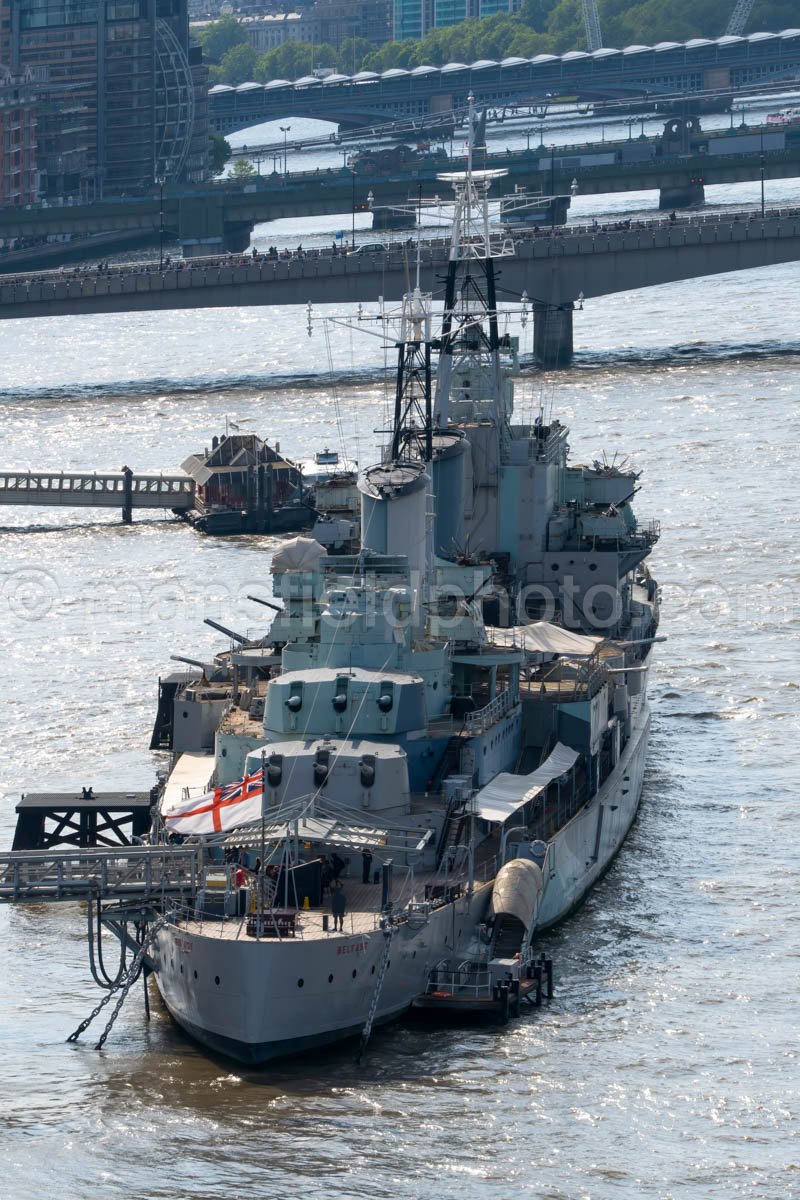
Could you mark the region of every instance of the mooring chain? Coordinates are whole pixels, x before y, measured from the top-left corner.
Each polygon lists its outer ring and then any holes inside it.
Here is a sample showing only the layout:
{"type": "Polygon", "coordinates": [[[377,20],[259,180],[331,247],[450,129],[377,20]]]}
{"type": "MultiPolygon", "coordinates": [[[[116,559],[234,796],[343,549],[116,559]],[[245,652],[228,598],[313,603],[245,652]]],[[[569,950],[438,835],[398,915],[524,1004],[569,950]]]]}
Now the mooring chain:
{"type": "Polygon", "coordinates": [[[91,1013],[66,1040],[74,1043],[94,1020],[117,992],[121,992],[113,1011],[96,1045],[96,1049],[102,1049],[131,987],[138,977],[139,971],[147,949],[158,933],[175,916],[172,911],[161,916],[153,925],[145,937],[127,972],[106,994],[95,1007],[91,1013]]]}

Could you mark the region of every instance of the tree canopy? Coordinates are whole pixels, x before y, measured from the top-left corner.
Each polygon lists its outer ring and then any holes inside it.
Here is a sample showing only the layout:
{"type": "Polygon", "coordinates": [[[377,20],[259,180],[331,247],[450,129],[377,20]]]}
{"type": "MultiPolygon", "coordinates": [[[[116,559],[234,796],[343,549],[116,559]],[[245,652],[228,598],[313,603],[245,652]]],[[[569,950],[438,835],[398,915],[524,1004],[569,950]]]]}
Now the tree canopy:
{"type": "MultiPolygon", "coordinates": [[[[409,68],[427,64],[438,66],[450,61],[471,62],[483,58],[498,59],[514,55],[530,57],[540,53],[558,53],[585,48],[585,33],[580,0],[523,0],[518,15],[497,14],[481,20],[472,19],[450,27],[435,29],[419,41],[388,42],[376,48],[363,38],[348,39],[337,52],[331,45],[288,42],[258,57],[247,41],[246,29],[231,14],[209,24],[197,35],[211,64],[211,81],[234,85],[251,80],[263,82],[276,78],[295,79],[323,66],[349,74],[361,69],[381,71],[394,67],[409,68]]],[[[695,37],[719,37],[724,33],[736,0],[598,0],[604,45],[622,47],[635,43],[650,44],[665,40],[683,41],[695,37]]],[[[797,24],[797,0],[757,0],[746,30],[779,31],[797,24]]]]}

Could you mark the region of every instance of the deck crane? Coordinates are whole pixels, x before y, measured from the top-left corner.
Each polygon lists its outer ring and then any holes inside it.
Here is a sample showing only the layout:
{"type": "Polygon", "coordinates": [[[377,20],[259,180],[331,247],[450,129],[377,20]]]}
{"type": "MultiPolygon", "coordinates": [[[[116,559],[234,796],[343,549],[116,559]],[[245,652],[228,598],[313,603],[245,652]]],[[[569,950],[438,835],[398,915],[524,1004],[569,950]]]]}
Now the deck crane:
{"type": "Polygon", "coordinates": [[[750,16],[755,2],[755,0],[737,0],[726,30],[726,36],[741,35],[750,16]]]}
{"type": "Polygon", "coordinates": [[[597,4],[597,0],[582,0],[582,7],[586,33],[587,46],[590,53],[603,48],[603,43],[597,4]]]}

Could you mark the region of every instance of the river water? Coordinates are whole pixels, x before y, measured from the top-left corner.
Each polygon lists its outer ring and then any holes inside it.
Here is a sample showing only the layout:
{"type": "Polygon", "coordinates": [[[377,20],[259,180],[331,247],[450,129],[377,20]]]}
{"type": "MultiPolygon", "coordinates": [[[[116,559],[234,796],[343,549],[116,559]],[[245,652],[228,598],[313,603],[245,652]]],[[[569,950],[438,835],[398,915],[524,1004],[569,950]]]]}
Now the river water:
{"type": "MultiPolygon", "coordinates": [[[[523,370],[516,392],[519,411],[549,408],[572,428],[573,461],[627,457],[642,473],[638,512],[663,524],[651,566],[663,585],[663,633],[653,684],[654,727],[640,817],[614,866],[580,911],[548,938],[558,988],[553,1004],[506,1027],[437,1031],[401,1024],[377,1033],[361,1070],[348,1046],[252,1072],[208,1057],[177,1031],[153,994],[152,1019],[145,1023],[140,986],[133,991],[101,1054],[89,1033],[75,1046],[64,1039],[100,998],[88,972],[83,913],[75,906],[0,909],[2,1082],[0,1197],[242,1197],[462,1197],[783,1199],[800,1195],[797,884],[798,699],[797,368],[800,355],[796,265],[597,300],[575,315],[575,367],[552,375],[523,370]]],[[[158,764],[147,749],[159,674],[175,652],[201,657],[220,644],[204,615],[249,632],[262,616],[245,594],[268,591],[269,539],[210,540],[158,515],[123,529],[112,516],[39,509],[2,512],[0,575],[3,683],[1,845],[11,845],[15,801],[23,789],[149,788],[158,764]]],[[[279,440],[285,452],[301,456],[327,444],[366,464],[373,457],[385,396],[380,339],[316,321],[308,339],[303,312],[248,309],[10,322],[2,324],[2,467],[162,469],[169,472],[233,420],[279,440]]]]}

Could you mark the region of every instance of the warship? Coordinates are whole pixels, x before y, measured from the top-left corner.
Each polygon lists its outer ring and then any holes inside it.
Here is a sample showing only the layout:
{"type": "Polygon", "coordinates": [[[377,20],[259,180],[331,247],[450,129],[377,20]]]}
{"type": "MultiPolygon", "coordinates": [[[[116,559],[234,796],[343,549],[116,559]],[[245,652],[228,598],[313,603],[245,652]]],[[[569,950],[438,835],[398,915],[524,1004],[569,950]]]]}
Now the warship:
{"type": "Polygon", "coordinates": [[[517,369],[518,339],[499,331],[495,267],[514,248],[489,226],[488,193],[497,171],[467,172],[442,176],[454,188],[454,219],[441,325],[434,336],[430,299],[413,287],[402,303],[393,421],[379,462],[360,473],[361,549],[335,558],[307,536],[286,541],[271,558],[272,598],[251,597],[271,609],[262,638],[233,634],[231,646],[194,670],[162,679],[153,745],[171,751],[171,767],[160,797],[156,837],[201,842],[208,867],[194,905],[169,911],[155,935],[151,961],[160,994],[176,1022],[203,1045],[242,1062],[259,1063],[361,1034],[414,1008],[512,1013],[542,975],[540,935],[578,905],[620,850],[640,803],[650,718],[646,684],[658,625],[658,589],[646,566],[659,526],[637,521],[631,507],[639,475],[609,463],[569,464],[567,427],[541,413],[526,424],[514,417],[512,376],[517,369]]]}

